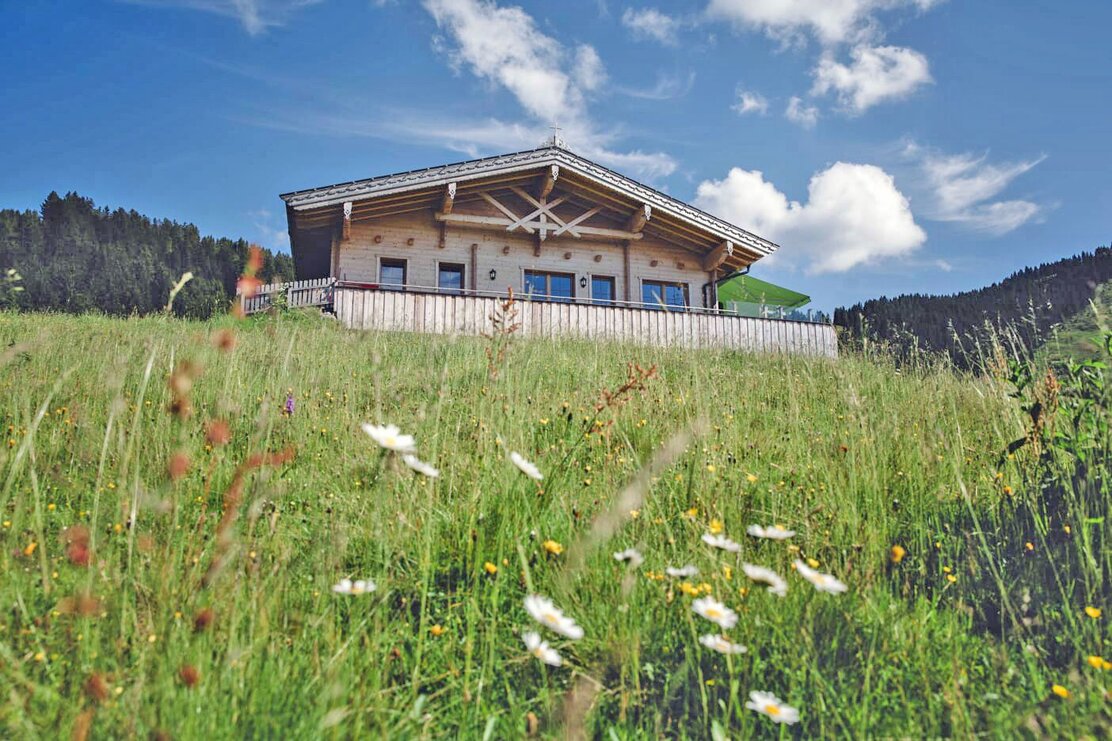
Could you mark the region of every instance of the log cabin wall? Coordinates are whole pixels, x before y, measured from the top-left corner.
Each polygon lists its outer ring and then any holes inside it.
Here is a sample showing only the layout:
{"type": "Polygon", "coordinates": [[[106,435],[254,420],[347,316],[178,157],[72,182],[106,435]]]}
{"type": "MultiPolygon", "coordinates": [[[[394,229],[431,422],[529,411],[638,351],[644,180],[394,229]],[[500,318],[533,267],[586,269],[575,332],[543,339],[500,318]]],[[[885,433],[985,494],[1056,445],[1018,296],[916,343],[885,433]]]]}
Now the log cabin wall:
{"type": "MultiPolygon", "coordinates": [[[[437,287],[438,264],[442,262],[465,265],[465,286],[483,291],[505,291],[508,285],[521,292],[524,271],[530,269],[574,274],[575,299],[590,299],[591,275],[606,276],[615,278],[615,299],[625,300],[625,270],[622,244],[615,241],[565,236],[551,237],[541,242],[540,255],[534,255],[535,237],[498,229],[475,229],[446,224],[441,248],[441,226],[428,211],[353,222],[348,240],[334,240],[332,257],[333,275],[341,281],[376,283],[379,279],[379,263],[382,258],[407,260],[407,284],[428,288],[437,287]],[[476,264],[472,267],[472,245],[477,245],[475,252],[476,264]],[[492,281],[488,275],[493,268],[498,276],[492,281]],[[580,286],[581,279],[586,279],[586,289],[580,286]]],[[[712,276],[701,269],[699,257],[684,249],[650,238],[630,242],[630,301],[641,301],[641,280],[656,280],[686,284],[690,305],[704,306],[702,289],[712,276]]]]}

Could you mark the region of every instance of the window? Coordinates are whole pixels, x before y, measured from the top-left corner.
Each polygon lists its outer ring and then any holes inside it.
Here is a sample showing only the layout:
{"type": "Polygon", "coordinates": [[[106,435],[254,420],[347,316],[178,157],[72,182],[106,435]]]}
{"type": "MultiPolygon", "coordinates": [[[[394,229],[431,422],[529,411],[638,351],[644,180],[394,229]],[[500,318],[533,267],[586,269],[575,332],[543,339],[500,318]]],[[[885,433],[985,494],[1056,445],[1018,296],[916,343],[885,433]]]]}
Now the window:
{"type": "Polygon", "coordinates": [[[529,297],[556,301],[569,302],[574,298],[574,274],[554,273],[530,270],[526,270],[524,276],[524,293],[529,297]]]}
{"type": "Polygon", "coordinates": [[[591,296],[592,302],[596,304],[607,305],[613,304],[615,296],[615,278],[607,276],[591,276],[591,296]]]}
{"type": "Polygon", "coordinates": [[[438,270],[438,281],[437,285],[440,293],[455,294],[457,295],[462,293],[465,283],[465,269],[462,264],[444,263],[440,263],[438,270]]]}
{"type": "Polygon", "coordinates": [[[642,282],[642,302],[650,308],[685,307],[689,305],[687,284],[647,280],[642,282]]]}
{"type": "Polygon", "coordinates": [[[379,283],[381,287],[393,290],[399,290],[403,288],[406,283],[407,265],[407,260],[381,258],[380,265],[379,283]]]}

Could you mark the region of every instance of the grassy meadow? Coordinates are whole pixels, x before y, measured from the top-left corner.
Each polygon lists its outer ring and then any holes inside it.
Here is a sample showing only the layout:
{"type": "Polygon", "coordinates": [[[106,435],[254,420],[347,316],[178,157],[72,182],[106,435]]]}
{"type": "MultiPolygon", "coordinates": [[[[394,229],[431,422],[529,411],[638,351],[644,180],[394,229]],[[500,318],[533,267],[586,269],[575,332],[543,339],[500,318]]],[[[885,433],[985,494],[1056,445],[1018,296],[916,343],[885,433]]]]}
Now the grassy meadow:
{"type": "Polygon", "coordinates": [[[540,738],[1106,737],[1110,722],[1109,535],[1108,422],[1099,404],[1081,470],[1042,441],[1057,390],[1037,371],[1019,392],[1004,371],[967,376],[940,366],[897,367],[883,358],[845,356],[836,361],[548,341],[346,332],[331,322],[293,312],[244,322],[0,314],[0,736],[11,738],[540,738]],[[398,425],[440,477],[419,475],[360,430],[363,422],[398,425]],[[708,594],[738,612],[737,625],[724,634],[747,652],[721,655],[698,640],[722,631],[691,608],[708,594]],[[576,641],[539,626],[522,605],[529,593],[546,595],[584,630],[576,641]],[[800,713],[789,726],[745,707],[752,691],[772,692],[800,713]],[[792,568],[797,559],[846,583],[842,595],[818,591],[792,568]],[[782,598],[745,577],[743,562],[770,567],[788,582],[782,598]],[[523,645],[526,631],[537,631],[562,657],[562,667],[542,664],[523,645]],[[749,525],[781,524],[797,533],[784,541],[749,536],[749,525]],[[373,580],[375,591],[355,596],[332,591],[341,578],[373,580]],[[537,465],[544,480],[529,479],[508,458],[514,450],[537,465]],[[739,542],[739,554],[705,544],[708,532],[739,542]],[[613,557],[629,547],[645,556],[639,567],[613,557]],[[699,573],[674,579],[664,569],[689,564],[699,573]]]}

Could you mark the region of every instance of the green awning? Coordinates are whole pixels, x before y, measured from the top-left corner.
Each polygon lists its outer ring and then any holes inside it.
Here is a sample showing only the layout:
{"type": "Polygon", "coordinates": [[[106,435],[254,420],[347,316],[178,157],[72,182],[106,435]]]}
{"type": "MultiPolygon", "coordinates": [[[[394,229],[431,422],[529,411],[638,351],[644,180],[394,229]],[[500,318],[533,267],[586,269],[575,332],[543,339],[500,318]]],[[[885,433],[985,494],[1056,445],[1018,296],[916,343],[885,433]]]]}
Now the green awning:
{"type": "Polygon", "coordinates": [[[781,306],[787,308],[797,308],[805,305],[810,302],[810,297],[792,290],[755,278],[749,275],[740,275],[718,285],[718,301],[724,304],[731,302],[763,304],[771,306],[781,306]]]}

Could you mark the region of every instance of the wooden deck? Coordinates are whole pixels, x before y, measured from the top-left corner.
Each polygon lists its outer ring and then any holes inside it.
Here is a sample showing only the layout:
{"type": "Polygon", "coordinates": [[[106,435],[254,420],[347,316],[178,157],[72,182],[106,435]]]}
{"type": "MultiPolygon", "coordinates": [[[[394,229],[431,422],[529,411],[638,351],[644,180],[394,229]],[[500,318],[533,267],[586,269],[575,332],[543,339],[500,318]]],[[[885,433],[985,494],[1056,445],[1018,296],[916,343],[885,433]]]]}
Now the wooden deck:
{"type": "Polygon", "coordinates": [[[288,309],[312,306],[327,306],[333,304],[333,288],[336,281],[332,278],[324,278],[296,282],[261,285],[250,297],[243,298],[243,307],[245,315],[265,311],[271,307],[277,297],[282,296],[288,309]]]}
{"type": "MultiPolygon", "coordinates": [[[[836,358],[837,344],[833,325],[818,323],[756,318],[697,311],[668,311],[643,307],[623,307],[541,301],[517,300],[518,334],[531,337],[572,337],[629,342],[648,345],[742,350],[757,352],[779,352],[836,358]]],[[[339,283],[334,289],[334,308],[339,321],[348,328],[432,333],[477,335],[493,331],[492,318],[498,310],[500,298],[395,291],[349,286],[339,283]]]]}

